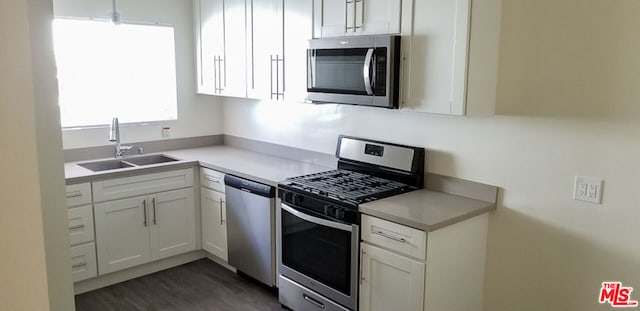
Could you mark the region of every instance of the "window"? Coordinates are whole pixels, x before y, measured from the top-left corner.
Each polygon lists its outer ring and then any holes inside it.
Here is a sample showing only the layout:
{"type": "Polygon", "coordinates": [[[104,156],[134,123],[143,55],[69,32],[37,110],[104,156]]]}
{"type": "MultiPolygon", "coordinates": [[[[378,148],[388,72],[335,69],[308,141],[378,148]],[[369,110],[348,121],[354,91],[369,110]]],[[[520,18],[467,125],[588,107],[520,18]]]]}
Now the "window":
{"type": "Polygon", "coordinates": [[[112,117],[118,117],[121,123],[137,123],[177,119],[177,104],[174,27],[151,25],[121,24],[117,25],[103,21],[63,19],[55,19],[53,27],[54,35],[54,48],[58,73],[59,99],[62,128],[96,126],[109,124],[112,117]]]}

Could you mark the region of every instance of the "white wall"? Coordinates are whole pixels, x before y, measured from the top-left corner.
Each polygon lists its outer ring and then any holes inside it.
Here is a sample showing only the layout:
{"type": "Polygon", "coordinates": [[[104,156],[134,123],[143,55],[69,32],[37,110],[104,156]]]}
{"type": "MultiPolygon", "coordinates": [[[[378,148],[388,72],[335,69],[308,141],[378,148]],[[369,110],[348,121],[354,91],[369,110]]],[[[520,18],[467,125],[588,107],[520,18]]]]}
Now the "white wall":
{"type": "MultiPolygon", "coordinates": [[[[192,1],[152,0],[117,0],[117,8],[123,22],[131,21],[156,22],[175,25],[176,49],[176,59],[178,102],[178,121],[162,124],[154,124],[143,126],[122,126],[121,133],[123,143],[143,141],[161,140],[161,128],[166,125],[171,127],[171,138],[176,138],[222,134],[221,106],[217,97],[196,95],[196,67],[194,46],[193,15],[192,1]]],[[[108,15],[112,10],[110,0],[54,0],[54,12],[56,16],[107,19],[108,15]]],[[[108,128],[81,130],[63,130],[63,141],[65,149],[104,145],[108,145],[108,128]]],[[[104,116],[108,121],[113,116],[104,116]]]]}
{"type": "Polygon", "coordinates": [[[0,300],[3,310],[74,310],[69,248],[68,225],[64,195],[64,184],[61,134],[55,129],[60,127],[59,113],[56,103],[56,86],[51,39],[51,29],[52,8],[50,0],[25,0],[21,1],[0,1],[0,40],[5,43],[0,50],[0,130],[2,136],[0,143],[0,257],[0,300]]]}
{"type": "Polygon", "coordinates": [[[502,25],[496,116],[479,118],[454,117],[370,108],[332,105],[321,106],[224,99],[224,133],[333,154],[338,134],[346,134],[427,147],[427,171],[496,185],[502,188],[498,210],[491,214],[487,260],[485,310],[609,310],[610,306],[597,304],[602,281],[616,280],[635,288],[631,298],[640,299],[640,249],[638,245],[640,210],[637,178],[640,174],[640,104],[640,57],[640,2],[633,0],[608,1],[604,0],[503,0],[502,25]],[[603,205],[579,202],[572,199],[573,179],[578,174],[605,178],[603,205]]]}

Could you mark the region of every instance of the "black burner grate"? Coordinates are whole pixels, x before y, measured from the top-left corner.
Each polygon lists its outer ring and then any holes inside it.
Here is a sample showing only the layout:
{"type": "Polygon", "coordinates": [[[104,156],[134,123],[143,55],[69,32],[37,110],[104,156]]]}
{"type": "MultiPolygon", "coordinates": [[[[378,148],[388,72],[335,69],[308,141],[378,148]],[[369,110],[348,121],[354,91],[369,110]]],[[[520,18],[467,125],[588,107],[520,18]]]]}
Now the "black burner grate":
{"type": "Polygon", "coordinates": [[[413,188],[406,184],[352,171],[344,170],[334,170],[291,178],[286,181],[302,186],[305,191],[322,194],[326,192],[339,197],[343,197],[361,203],[408,191],[413,188]]]}

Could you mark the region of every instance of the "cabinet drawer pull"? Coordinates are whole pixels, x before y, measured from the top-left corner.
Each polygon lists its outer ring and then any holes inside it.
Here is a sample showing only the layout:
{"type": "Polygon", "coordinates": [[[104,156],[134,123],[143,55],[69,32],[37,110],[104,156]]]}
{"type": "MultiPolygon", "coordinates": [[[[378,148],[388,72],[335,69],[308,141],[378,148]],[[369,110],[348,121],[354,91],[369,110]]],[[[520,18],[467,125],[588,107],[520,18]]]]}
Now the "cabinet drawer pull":
{"type": "Polygon", "coordinates": [[[378,230],[379,231],[375,231],[372,233],[392,240],[402,243],[406,243],[407,241],[403,238],[399,238],[388,234],[378,230]]]}
{"type": "Polygon", "coordinates": [[[81,229],[85,228],[85,225],[83,224],[79,224],[81,225],[77,225],[69,227],[69,230],[74,230],[81,229]]]}
{"type": "Polygon", "coordinates": [[[79,191],[76,191],[72,192],[67,192],[66,194],[66,198],[68,199],[72,198],[81,197],[82,195],[83,194],[79,191]]]}
{"type": "Polygon", "coordinates": [[[72,265],[72,269],[76,269],[82,267],[86,267],[87,265],[86,261],[85,263],[76,264],[72,265]]]}
{"type": "Polygon", "coordinates": [[[204,180],[209,181],[215,183],[220,183],[220,180],[218,179],[212,179],[208,177],[210,176],[206,176],[205,175],[204,180]]]}

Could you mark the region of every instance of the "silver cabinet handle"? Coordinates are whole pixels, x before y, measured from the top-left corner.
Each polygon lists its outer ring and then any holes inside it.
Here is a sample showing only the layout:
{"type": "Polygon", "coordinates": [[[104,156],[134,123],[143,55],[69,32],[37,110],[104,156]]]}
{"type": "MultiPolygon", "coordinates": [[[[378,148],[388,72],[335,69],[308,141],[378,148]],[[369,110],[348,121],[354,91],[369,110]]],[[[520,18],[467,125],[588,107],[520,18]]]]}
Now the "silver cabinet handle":
{"type": "Polygon", "coordinates": [[[70,192],[66,193],[66,197],[67,199],[72,198],[81,197],[82,195],[83,194],[79,191],[73,191],[75,192],[70,192]]]}
{"type": "Polygon", "coordinates": [[[324,309],[325,307],[325,305],[312,298],[305,294],[303,294],[303,296],[304,300],[317,307],[321,309],[324,309]]]}
{"type": "Polygon", "coordinates": [[[399,238],[388,234],[381,231],[375,231],[372,233],[392,240],[402,243],[406,243],[407,241],[403,238],[399,238]]]}
{"type": "Polygon", "coordinates": [[[156,203],[156,199],[154,198],[152,198],[153,216],[153,221],[154,225],[157,225],[157,218],[156,203]]]}
{"type": "Polygon", "coordinates": [[[143,200],[143,215],[144,219],[143,223],[146,228],[148,224],[147,223],[147,207],[146,200],[147,199],[143,200]]]}
{"type": "Polygon", "coordinates": [[[275,94],[275,99],[278,100],[280,99],[280,96],[284,97],[284,93],[280,91],[280,64],[282,61],[283,71],[284,75],[284,58],[279,58],[281,57],[277,54],[274,56],[272,53],[270,56],[270,99],[273,99],[275,94]],[[275,62],[275,72],[276,82],[275,93],[273,87],[274,67],[273,62],[275,62]]]}
{"type": "Polygon", "coordinates": [[[223,215],[223,211],[222,213],[223,208],[223,204],[224,202],[222,198],[221,197],[219,201],[220,207],[220,225],[223,225],[224,224],[223,215]]]}
{"type": "Polygon", "coordinates": [[[275,94],[273,91],[273,63],[274,61],[273,54],[270,54],[270,99],[273,99],[273,95],[275,94]]]}
{"type": "Polygon", "coordinates": [[[354,8],[354,32],[358,29],[362,28],[364,23],[364,0],[353,0],[355,1],[354,8]],[[362,3],[361,8],[361,18],[360,25],[357,24],[357,5],[358,3],[362,3]]]}
{"type": "Polygon", "coordinates": [[[72,269],[76,269],[78,268],[87,266],[88,265],[85,261],[85,263],[76,264],[72,265],[72,269]]]}
{"type": "Polygon", "coordinates": [[[85,225],[83,224],[79,224],[81,225],[77,225],[69,227],[69,230],[75,230],[85,228],[85,225]]]}
{"type": "Polygon", "coordinates": [[[348,24],[348,10],[349,4],[353,4],[354,6],[354,18],[353,22],[355,27],[355,4],[354,0],[349,0],[345,1],[345,32],[348,32],[346,31],[352,29],[355,31],[354,27],[353,26],[349,27],[348,24]]]}
{"type": "Polygon", "coordinates": [[[364,254],[366,253],[362,247],[361,246],[360,264],[360,285],[362,285],[362,283],[365,279],[363,273],[363,269],[364,264],[363,259],[364,254]]]}
{"type": "Polygon", "coordinates": [[[215,183],[220,183],[220,180],[218,179],[213,179],[208,176],[206,176],[205,175],[204,180],[209,181],[215,183]]]}
{"type": "Polygon", "coordinates": [[[219,81],[218,80],[218,57],[216,54],[214,57],[214,74],[213,72],[214,78],[214,93],[218,93],[219,90],[218,85],[219,81]]]}

